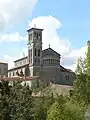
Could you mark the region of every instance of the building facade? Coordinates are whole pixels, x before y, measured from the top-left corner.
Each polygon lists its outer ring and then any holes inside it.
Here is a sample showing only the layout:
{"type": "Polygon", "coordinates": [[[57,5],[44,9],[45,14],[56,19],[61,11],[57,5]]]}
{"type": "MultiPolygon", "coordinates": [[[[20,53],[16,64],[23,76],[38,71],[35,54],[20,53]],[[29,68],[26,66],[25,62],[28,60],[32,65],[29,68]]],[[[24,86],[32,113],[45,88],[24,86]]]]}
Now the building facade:
{"type": "Polygon", "coordinates": [[[8,63],[0,62],[0,76],[4,77],[2,76],[8,76],[8,63]]]}
{"type": "Polygon", "coordinates": [[[43,29],[34,28],[30,28],[32,29],[27,30],[28,34],[28,56],[25,57],[17,60],[15,62],[14,60],[15,67],[9,70],[8,71],[8,76],[10,77],[14,76],[19,75],[33,76],[39,76],[40,78],[41,79],[47,82],[48,82],[52,81],[53,83],[60,84],[65,84],[70,85],[71,83],[71,86],[75,78],[75,73],[70,70],[67,69],[60,65],[60,61],[61,55],[55,51],[51,48],[50,47],[44,50],[42,50],[42,33],[43,29]]]}

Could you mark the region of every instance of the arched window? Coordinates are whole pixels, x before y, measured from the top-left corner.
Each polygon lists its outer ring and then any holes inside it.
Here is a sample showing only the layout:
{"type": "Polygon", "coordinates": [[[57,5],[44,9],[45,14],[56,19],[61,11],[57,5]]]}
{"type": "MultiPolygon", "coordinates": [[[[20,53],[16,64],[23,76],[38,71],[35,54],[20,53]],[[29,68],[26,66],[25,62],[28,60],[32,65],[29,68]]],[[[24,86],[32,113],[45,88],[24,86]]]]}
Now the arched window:
{"type": "Polygon", "coordinates": [[[20,76],[24,76],[22,69],[21,68],[20,75],[20,76]]]}
{"type": "Polygon", "coordinates": [[[14,70],[13,72],[13,77],[14,75],[14,70]]]}
{"type": "Polygon", "coordinates": [[[32,40],[32,34],[29,34],[29,40],[32,40]]]}
{"type": "Polygon", "coordinates": [[[36,36],[36,32],[34,32],[34,36],[36,36]]]}
{"type": "Polygon", "coordinates": [[[36,53],[37,51],[35,47],[35,49],[35,55],[36,57],[36,53]]]}
{"type": "Polygon", "coordinates": [[[38,33],[36,34],[37,36],[37,41],[38,39],[38,33]]]}
{"type": "Polygon", "coordinates": [[[38,55],[40,58],[40,48],[38,51],[38,55]]]}
{"type": "Polygon", "coordinates": [[[39,32],[38,37],[38,39],[41,40],[41,34],[39,32]]]}
{"type": "Polygon", "coordinates": [[[17,69],[16,75],[19,76],[19,73],[17,69]]]}

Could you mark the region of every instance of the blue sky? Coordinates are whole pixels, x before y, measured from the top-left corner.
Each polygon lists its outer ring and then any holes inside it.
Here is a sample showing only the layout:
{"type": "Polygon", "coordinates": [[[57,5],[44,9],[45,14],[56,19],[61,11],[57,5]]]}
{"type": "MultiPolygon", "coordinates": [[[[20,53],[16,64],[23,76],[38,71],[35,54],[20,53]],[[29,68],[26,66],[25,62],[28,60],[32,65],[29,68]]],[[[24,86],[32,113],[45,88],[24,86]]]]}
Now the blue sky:
{"type": "Polygon", "coordinates": [[[60,20],[63,25],[61,29],[59,30],[59,34],[63,37],[68,37],[71,41],[73,49],[74,48],[78,48],[85,44],[87,40],[89,35],[90,35],[90,13],[89,15],[90,7],[90,1],[88,0],[84,1],[86,0],[47,0],[43,1],[45,0],[40,0],[37,5],[33,13],[33,17],[40,16],[46,15],[44,16],[50,15],[54,16],[58,19],[60,20]]]}
{"type": "MultiPolygon", "coordinates": [[[[18,1],[22,1],[20,0],[16,0],[16,3],[13,3],[12,0],[9,1],[10,3],[7,3],[6,0],[4,0],[5,1],[0,3],[3,6],[5,4],[8,10],[7,12],[2,8],[0,13],[6,12],[6,13],[6,14],[10,14],[11,18],[9,20],[7,27],[6,28],[6,24],[4,25],[4,29],[1,29],[0,33],[2,38],[2,34],[8,34],[6,35],[13,33],[13,34],[17,32],[19,33],[19,35],[24,37],[26,34],[26,30],[28,27],[28,19],[30,23],[35,18],[42,17],[46,16],[45,17],[51,16],[57,19],[57,20],[63,25],[59,27],[61,28],[55,29],[58,35],[62,41],[68,39],[71,45],[71,49],[72,49],[67,55],[71,56],[72,53],[76,51],[80,49],[80,50],[85,46],[89,36],[90,36],[90,13],[89,15],[90,7],[90,0],[50,0],[26,0],[26,3],[21,3],[21,5],[20,4],[18,1]],[[11,9],[8,7],[10,7],[11,3],[13,4],[19,5],[21,6],[17,9],[17,10],[12,7],[11,9]],[[25,4],[28,6],[24,9],[22,9],[24,5],[25,4]],[[29,10],[29,6],[30,8],[32,3],[33,5],[34,6],[30,9],[29,10]],[[35,1],[30,4],[28,3],[31,1],[35,1]],[[10,11],[11,10],[14,12],[11,14],[12,13],[8,13],[12,11],[10,11]],[[18,10],[20,11],[20,13],[19,15],[18,10]],[[20,19],[20,15],[21,15],[21,18],[23,19],[20,19]],[[12,17],[12,15],[13,13],[13,17],[12,17]],[[15,17],[14,15],[15,12],[15,17]],[[17,21],[16,23],[14,22],[17,21]],[[26,14],[27,12],[27,16],[26,14]],[[28,8],[28,11],[27,9],[28,8]],[[29,11],[30,10],[30,13],[29,11]]],[[[4,40],[1,39],[0,46],[0,52],[1,50],[0,57],[2,59],[4,59],[4,56],[7,55],[13,57],[19,56],[19,54],[26,45],[27,44],[27,40],[16,41],[4,40]]],[[[65,63],[65,62],[63,63],[67,66],[65,63]]],[[[49,43],[50,42],[46,43],[49,44],[49,43]]],[[[52,26],[53,28],[53,23],[52,26]]],[[[47,36],[46,38],[48,38],[47,36]]],[[[23,1],[25,0],[22,0],[23,1]]],[[[1,22],[2,24],[2,21],[1,22]]],[[[65,59],[66,61],[66,58],[65,59]]]]}

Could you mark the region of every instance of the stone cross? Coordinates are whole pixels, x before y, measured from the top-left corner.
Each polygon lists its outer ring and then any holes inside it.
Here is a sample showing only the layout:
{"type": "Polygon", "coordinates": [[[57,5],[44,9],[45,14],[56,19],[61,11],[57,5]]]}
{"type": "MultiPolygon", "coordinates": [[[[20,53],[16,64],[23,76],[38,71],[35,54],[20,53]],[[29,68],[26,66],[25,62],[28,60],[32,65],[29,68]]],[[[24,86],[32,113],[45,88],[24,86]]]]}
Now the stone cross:
{"type": "Polygon", "coordinates": [[[49,43],[49,47],[50,49],[50,45],[49,43]]]}

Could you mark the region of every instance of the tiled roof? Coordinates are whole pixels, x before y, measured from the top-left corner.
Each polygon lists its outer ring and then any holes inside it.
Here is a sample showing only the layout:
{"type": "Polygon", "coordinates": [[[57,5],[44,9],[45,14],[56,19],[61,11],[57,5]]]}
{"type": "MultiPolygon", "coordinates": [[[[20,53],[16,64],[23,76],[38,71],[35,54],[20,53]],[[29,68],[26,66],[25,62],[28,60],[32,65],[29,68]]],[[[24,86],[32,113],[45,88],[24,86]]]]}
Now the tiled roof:
{"type": "Polygon", "coordinates": [[[64,67],[60,65],[60,71],[65,72],[73,72],[74,73],[72,70],[65,68],[64,67]]]}
{"type": "Polygon", "coordinates": [[[15,67],[14,67],[8,70],[8,72],[14,70],[20,69],[26,66],[27,65],[29,64],[26,64],[21,66],[15,67]]]}
{"type": "Polygon", "coordinates": [[[21,58],[14,61],[15,62],[22,61],[20,60],[26,59],[29,57],[27,56],[22,58],[21,58]]]}
{"type": "Polygon", "coordinates": [[[17,80],[24,81],[28,81],[39,78],[39,76],[26,77],[21,77],[17,76],[15,77],[8,77],[0,78],[0,80],[9,81],[19,81],[17,80]]]}
{"type": "Polygon", "coordinates": [[[29,32],[33,30],[38,30],[43,31],[43,29],[37,28],[31,28],[26,31],[29,32]]]}

